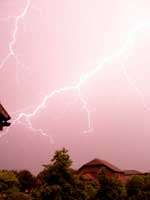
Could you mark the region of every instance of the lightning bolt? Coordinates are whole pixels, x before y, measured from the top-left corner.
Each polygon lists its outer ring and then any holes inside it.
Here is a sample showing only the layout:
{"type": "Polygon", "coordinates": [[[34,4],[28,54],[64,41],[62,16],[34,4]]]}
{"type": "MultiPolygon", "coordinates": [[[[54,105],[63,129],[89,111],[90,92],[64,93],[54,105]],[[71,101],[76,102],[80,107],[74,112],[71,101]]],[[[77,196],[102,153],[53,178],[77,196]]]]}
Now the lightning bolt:
{"type": "Polygon", "coordinates": [[[140,98],[143,105],[145,111],[150,111],[150,109],[145,102],[144,97],[142,92],[136,85],[136,81],[132,79],[130,75],[129,75],[125,66],[123,64],[122,66],[122,71],[124,75],[124,76],[126,79],[128,83],[136,92],[140,98]]]}
{"type": "MultiPolygon", "coordinates": [[[[40,104],[36,106],[36,107],[33,111],[28,113],[24,112],[20,112],[15,118],[12,123],[12,126],[16,125],[16,123],[22,123],[22,120],[25,119],[25,124],[34,132],[38,132],[43,135],[48,136],[42,129],[37,129],[32,126],[32,121],[31,123],[32,118],[39,114],[46,106],[48,101],[55,96],[59,94],[65,94],[63,93],[70,91],[68,92],[74,91],[76,92],[82,104],[82,108],[83,108],[87,115],[87,119],[88,125],[87,130],[83,131],[86,132],[86,133],[93,130],[91,119],[91,112],[88,106],[88,103],[85,97],[82,93],[82,88],[86,83],[88,81],[94,76],[98,73],[104,68],[106,64],[111,63],[117,59],[121,56],[128,52],[128,49],[132,47],[136,39],[136,35],[138,31],[143,30],[143,28],[145,28],[150,27],[150,21],[143,23],[134,28],[128,35],[126,40],[121,48],[117,49],[111,56],[108,56],[98,62],[98,64],[94,68],[90,70],[79,78],[79,79],[75,84],[67,86],[60,88],[57,89],[44,96],[44,97],[40,104]]],[[[19,22],[24,19],[31,5],[31,1],[27,0],[26,6],[25,7],[21,14],[16,17],[15,20],[15,24],[12,39],[9,44],[9,51],[8,55],[4,58],[0,65],[0,68],[3,68],[8,59],[12,56],[16,59],[17,63],[18,62],[18,58],[13,48],[16,43],[16,37],[18,30],[19,22]]],[[[128,73],[124,71],[124,75],[128,78],[127,74],[128,73]]],[[[3,135],[7,134],[9,130],[9,127],[6,132],[3,135]]]]}
{"type": "Polygon", "coordinates": [[[73,91],[77,91],[80,101],[82,102],[83,108],[86,112],[87,113],[88,125],[88,129],[84,131],[87,132],[91,130],[92,130],[91,123],[91,116],[90,118],[91,113],[89,109],[88,108],[88,104],[86,100],[81,91],[81,87],[96,74],[104,68],[105,64],[111,63],[122,55],[126,53],[130,47],[134,44],[134,42],[136,39],[136,33],[145,27],[149,27],[150,25],[150,23],[145,23],[137,27],[131,32],[129,34],[126,41],[123,46],[112,55],[105,58],[101,61],[97,65],[95,68],[81,76],[79,80],[76,84],[72,86],[68,86],[61,88],[55,90],[50,93],[44,97],[43,101],[38,105],[34,111],[28,114],[26,113],[20,113],[16,119],[14,123],[15,123],[20,120],[24,117],[27,119],[28,123],[30,122],[30,119],[37,115],[40,112],[45,108],[48,101],[53,97],[61,93],[62,95],[64,92],[73,91]]]}
{"type": "MultiPolygon", "coordinates": [[[[23,10],[20,15],[16,16],[15,19],[14,25],[14,29],[12,34],[12,38],[10,42],[9,43],[9,51],[5,58],[4,58],[0,64],[0,69],[2,69],[7,61],[8,61],[11,56],[13,56],[18,64],[19,62],[19,60],[16,54],[15,55],[15,51],[13,47],[16,43],[16,36],[18,32],[19,22],[24,19],[25,15],[26,16],[31,4],[31,0],[27,0],[26,4],[23,10]]],[[[7,20],[11,18],[13,18],[15,17],[10,17],[10,16],[5,19],[7,20]]]]}

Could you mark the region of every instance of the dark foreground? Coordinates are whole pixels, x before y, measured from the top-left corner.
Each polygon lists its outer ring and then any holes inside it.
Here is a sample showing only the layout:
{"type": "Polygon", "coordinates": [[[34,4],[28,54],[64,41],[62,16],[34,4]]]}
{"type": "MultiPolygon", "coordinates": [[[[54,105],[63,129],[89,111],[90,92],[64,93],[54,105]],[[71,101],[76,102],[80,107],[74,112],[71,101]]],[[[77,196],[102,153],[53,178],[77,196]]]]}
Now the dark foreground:
{"type": "Polygon", "coordinates": [[[79,173],[71,168],[72,162],[69,155],[67,149],[62,149],[61,151],[56,151],[54,155],[49,164],[43,166],[43,170],[36,176],[33,176],[29,170],[16,171],[0,170],[0,200],[150,200],[150,175],[133,176],[125,182],[118,180],[118,178],[109,175],[106,169],[101,170],[101,174],[100,172],[95,179],[91,179],[79,173]]]}

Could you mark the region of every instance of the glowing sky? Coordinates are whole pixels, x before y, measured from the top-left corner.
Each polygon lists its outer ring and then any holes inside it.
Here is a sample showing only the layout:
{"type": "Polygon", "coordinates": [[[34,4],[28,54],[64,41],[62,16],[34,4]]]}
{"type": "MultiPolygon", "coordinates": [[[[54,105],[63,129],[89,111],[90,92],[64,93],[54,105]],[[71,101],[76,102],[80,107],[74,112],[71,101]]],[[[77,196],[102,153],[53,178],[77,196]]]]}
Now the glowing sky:
{"type": "Polygon", "coordinates": [[[149,144],[150,138],[150,58],[150,2],[146,0],[54,0],[0,0],[0,99],[12,117],[12,126],[0,134],[0,168],[15,168],[19,169],[28,168],[35,172],[45,163],[55,150],[64,146],[69,149],[75,168],[96,157],[107,160],[122,169],[136,169],[146,171],[150,170],[149,144]]]}

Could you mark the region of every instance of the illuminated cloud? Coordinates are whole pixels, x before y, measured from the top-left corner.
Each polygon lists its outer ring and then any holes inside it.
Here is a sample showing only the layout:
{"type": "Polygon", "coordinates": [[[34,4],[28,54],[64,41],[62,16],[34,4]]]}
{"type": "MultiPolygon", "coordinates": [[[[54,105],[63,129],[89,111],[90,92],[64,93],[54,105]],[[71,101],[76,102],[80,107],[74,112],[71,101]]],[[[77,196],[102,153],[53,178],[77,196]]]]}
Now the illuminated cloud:
{"type": "MultiPolygon", "coordinates": [[[[93,2],[84,0],[75,2],[61,1],[37,1],[27,0],[21,3],[17,1],[12,4],[8,1],[5,3],[1,3],[2,8],[7,10],[7,15],[3,13],[0,17],[5,32],[3,44],[1,48],[0,80],[1,82],[1,98],[7,105],[12,114],[12,126],[5,131],[1,136],[1,151],[5,155],[8,145],[12,151],[11,156],[7,154],[7,159],[3,158],[2,167],[18,167],[18,168],[29,167],[35,169],[33,162],[29,159],[26,164],[22,164],[15,160],[10,165],[10,158],[17,148],[18,142],[23,144],[19,154],[27,155],[27,149],[34,148],[27,142],[29,137],[37,146],[46,144],[41,154],[41,158],[37,159],[35,163],[41,164],[43,154],[48,155],[48,144],[51,151],[63,146],[65,146],[69,148],[74,158],[78,164],[92,156],[96,157],[101,156],[105,159],[115,160],[119,162],[123,167],[136,165],[138,169],[146,169],[148,162],[142,165],[138,160],[139,156],[142,160],[145,152],[145,160],[148,161],[147,146],[147,141],[149,126],[147,120],[149,116],[149,89],[148,85],[149,77],[148,73],[150,61],[148,55],[150,39],[146,33],[150,31],[150,16],[148,10],[142,9],[149,7],[148,3],[140,1],[137,2],[133,1],[121,2],[117,0],[113,2],[108,1],[104,2],[96,0],[93,2]],[[24,134],[21,139],[18,135],[21,130],[24,134]],[[134,145],[137,146],[129,156],[129,153],[134,145]],[[136,161],[132,162],[134,156],[136,161]],[[138,6],[138,10],[133,8],[138,6]],[[142,62],[142,66],[137,64],[142,62]],[[122,162],[117,160],[124,159],[122,162]],[[133,9],[131,13],[131,6],[133,9]]],[[[31,157],[38,153],[35,151],[31,157]]]]}

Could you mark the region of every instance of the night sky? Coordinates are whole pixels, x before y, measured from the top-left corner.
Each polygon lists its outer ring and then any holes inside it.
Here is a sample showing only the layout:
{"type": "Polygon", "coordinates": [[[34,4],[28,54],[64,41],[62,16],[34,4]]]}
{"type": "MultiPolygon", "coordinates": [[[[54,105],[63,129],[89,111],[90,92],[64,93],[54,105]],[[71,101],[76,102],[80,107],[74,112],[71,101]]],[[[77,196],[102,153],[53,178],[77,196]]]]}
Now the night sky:
{"type": "Polygon", "coordinates": [[[145,0],[56,0],[0,0],[0,100],[11,116],[12,126],[0,133],[0,168],[15,169],[29,169],[37,173],[42,164],[46,164],[52,156],[55,150],[64,147],[68,148],[74,163],[76,169],[82,164],[95,158],[107,160],[122,169],[135,169],[145,171],[150,170],[150,87],[150,11],[150,2],[145,0]]]}

